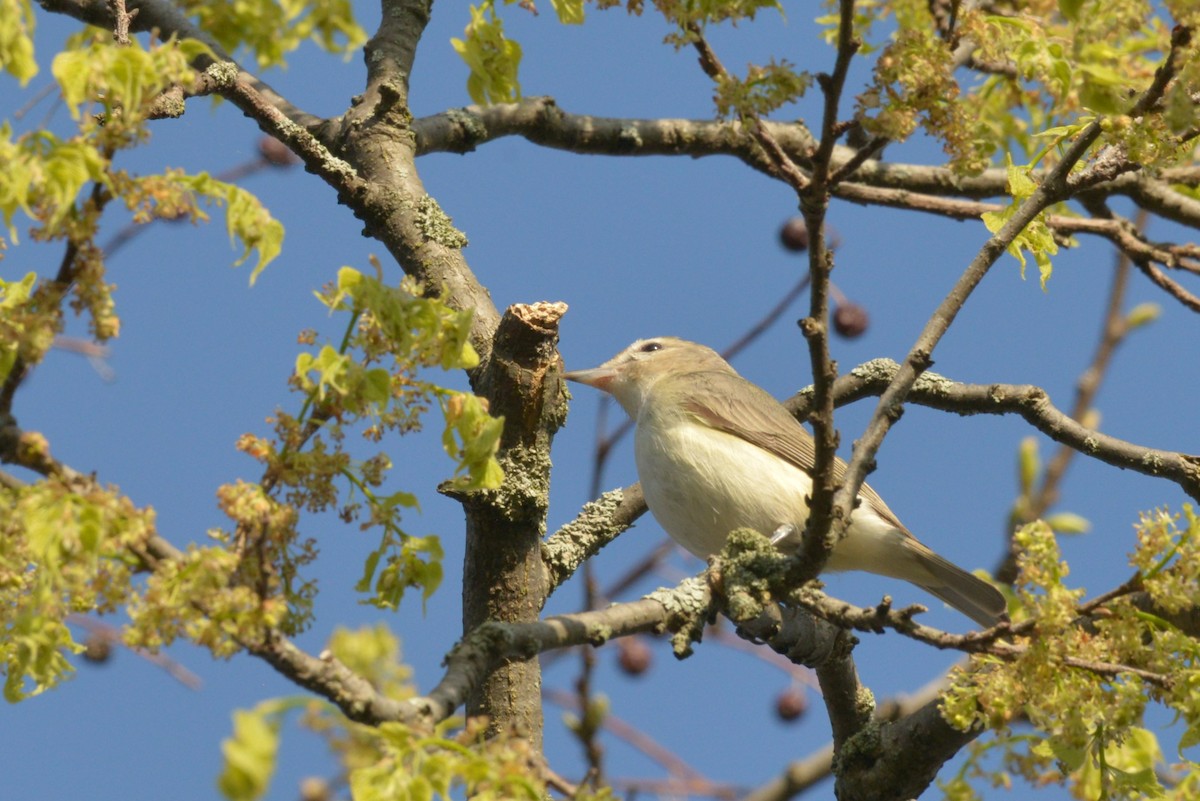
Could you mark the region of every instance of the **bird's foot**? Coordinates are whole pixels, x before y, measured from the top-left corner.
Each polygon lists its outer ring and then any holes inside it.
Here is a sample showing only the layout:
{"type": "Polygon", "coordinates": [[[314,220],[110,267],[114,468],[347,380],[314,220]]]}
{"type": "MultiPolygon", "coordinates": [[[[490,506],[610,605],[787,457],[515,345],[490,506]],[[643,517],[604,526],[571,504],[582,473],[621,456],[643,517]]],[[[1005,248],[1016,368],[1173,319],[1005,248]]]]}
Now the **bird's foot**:
{"type": "Polygon", "coordinates": [[[797,541],[800,533],[794,524],[787,523],[779,526],[773,533],[770,538],[770,542],[774,547],[779,548],[786,544],[790,544],[797,541]]]}

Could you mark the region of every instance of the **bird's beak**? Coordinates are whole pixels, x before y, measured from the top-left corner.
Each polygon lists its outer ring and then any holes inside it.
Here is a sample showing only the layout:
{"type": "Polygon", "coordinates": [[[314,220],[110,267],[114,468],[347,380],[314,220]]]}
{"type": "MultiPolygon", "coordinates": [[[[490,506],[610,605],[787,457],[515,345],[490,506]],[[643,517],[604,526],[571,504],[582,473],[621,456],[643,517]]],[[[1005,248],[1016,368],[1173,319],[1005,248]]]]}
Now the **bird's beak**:
{"type": "Polygon", "coordinates": [[[616,376],[616,370],[610,367],[602,366],[596,368],[566,372],[562,376],[567,380],[581,383],[606,392],[616,376]]]}

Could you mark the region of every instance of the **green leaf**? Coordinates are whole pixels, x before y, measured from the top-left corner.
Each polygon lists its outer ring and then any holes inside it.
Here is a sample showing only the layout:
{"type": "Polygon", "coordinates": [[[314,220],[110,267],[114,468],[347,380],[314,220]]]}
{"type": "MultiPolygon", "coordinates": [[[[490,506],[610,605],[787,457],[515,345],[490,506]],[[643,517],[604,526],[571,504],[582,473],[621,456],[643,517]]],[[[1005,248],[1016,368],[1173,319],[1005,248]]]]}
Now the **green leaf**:
{"type": "Polygon", "coordinates": [[[1193,102],[1186,82],[1176,81],[1171,84],[1167,91],[1164,103],[1165,109],[1164,118],[1170,131],[1175,134],[1182,134],[1194,126],[1197,116],[1196,104],[1193,102]]]}
{"type": "Polygon", "coordinates": [[[1119,742],[1103,742],[1100,737],[1093,748],[1096,758],[1087,760],[1080,766],[1076,793],[1087,799],[1123,798],[1151,798],[1163,796],[1163,788],[1155,775],[1155,766],[1163,761],[1157,738],[1145,728],[1131,727],[1119,742]]]}
{"type": "Polygon", "coordinates": [[[35,18],[31,3],[27,0],[0,0],[0,66],[24,86],[36,75],[39,69],[35,59],[32,37],[35,26],[35,18]]]}
{"type": "Polygon", "coordinates": [[[1186,749],[1193,747],[1200,743],[1200,722],[1193,722],[1186,730],[1181,737],[1178,745],[1178,749],[1181,759],[1183,755],[1182,752],[1186,749]]]}
{"type": "Polygon", "coordinates": [[[105,159],[94,147],[80,140],[61,142],[46,134],[47,147],[41,155],[41,194],[44,200],[53,210],[47,223],[50,227],[62,221],[68,213],[74,209],[76,199],[86,183],[103,181],[105,176],[105,159]]]}
{"type": "Polygon", "coordinates": [[[365,601],[378,608],[393,610],[398,609],[404,594],[409,588],[421,588],[423,605],[436,592],[443,578],[442,560],[444,553],[437,536],[415,537],[393,529],[386,532],[380,546],[368,556],[362,576],[354,588],[359,592],[373,591],[373,596],[365,601]],[[382,570],[378,569],[382,562],[382,570]]]}
{"type": "Polygon", "coordinates": [[[473,101],[481,105],[517,101],[522,97],[518,75],[522,52],[520,44],[505,38],[502,21],[496,13],[492,0],[486,0],[479,6],[470,6],[471,20],[464,30],[464,39],[451,39],[452,46],[469,68],[470,72],[467,83],[468,92],[473,101]]]}
{"type": "Polygon", "coordinates": [[[1065,18],[1071,21],[1076,21],[1078,18],[1079,11],[1083,4],[1083,0],[1058,0],[1059,9],[1065,18]]]}
{"type": "Polygon", "coordinates": [[[718,114],[722,116],[733,114],[741,117],[766,116],[780,107],[803,97],[813,80],[809,73],[796,71],[788,61],[772,62],[762,66],[749,65],[745,80],[731,76],[723,77],[718,81],[714,98],[718,114]]]}
{"type": "Polygon", "coordinates": [[[498,488],[503,481],[504,473],[495,457],[503,430],[503,418],[494,418],[488,413],[483,400],[469,393],[450,393],[442,405],[447,425],[443,434],[443,445],[447,453],[458,462],[456,476],[451,482],[455,489],[462,491],[498,488]]]}
{"type": "Polygon", "coordinates": [[[208,2],[204,0],[184,0],[180,3],[197,22],[200,28],[212,35],[225,50],[232,52],[244,47],[252,52],[259,68],[286,65],[285,55],[311,40],[329,52],[351,54],[359,51],[367,39],[366,33],[356,22],[352,0],[289,0],[265,3],[243,2],[208,2]]]}
{"type": "Polygon", "coordinates": [[[266,794],[275,769],[279,743],[279,732],[282,716],[288,711],[305,706],[308,702],[307,698],[293,697],[265,700],[249,710],[236,710],[233,714],[233,735],[222,742],[221,749],[225,760],[223,770],[217,782],[220,792],[231,801],[254,801],[266,794]]]}
{"type": "Polygon", "coordinates": [[[564,24],[583,24],[585,17],[583,0],[551,0],[551,4],[555,11],[560,22],[564,24]]]}
{"type": "Polygon", "coordinates": [[[210,201],[226,207],[227,228],[232,242],[242,242],[243,254],[234,264],[238,267],[247,260],[253,251],[258,252],[258,263],[251,273],[250,282],[252,286],[264,268],[280,254],[284,235],[283,225],[272,217],[256,196],[238,186],[215,179],[205,172],[194,176],[182,176],[181,181],[199,195],[210,201]]]}
{"type": "Polygon", "coordinates": [[[61,621],[36,613],[29,609],[7,623],[4,640],[0,647],[5,675],[4,696],[9,703],[15,703],[37,695],[55,686],[71,674],[74,669],[64,654],[83,650],[72,641],[69,629],[61,621]]]}
{"type": "Polygon", "coordinates": [[[1041,469],[1041,464],[1038,449],[1038,442],[1036,437],[1026,437],[1020,443],[1018,460],[1019,470],[1020,491],[1022,495],[1029,495],[1041,469]]]}
{"type": "Polygon", "coordinates": [[[1082,534],[1088,532],[1091,527],[1090,521],[1078,514],[1067,512],[1062,512],[1048,517],[1045,521],[1055,532],[1065,534],[1082,534]]]}
{"type": "MultiPolygon", "coordinates": [[[[1128,109],[1129,103],[1123,93],[1123,85],[1112,80],[1116,76],[1105,73],[1098,77],[1096,70],[1088,69],[1085,73],[1079,92],[1080,101],[1084,107],[1099,114],[1108,115],[1121,115],[1128,109]]],[[[1084,66],[1080,65],[1082,71],[1084,66]]]]}
{"type": "Polygon", "coordinates": [[[5,320],[0,321],[0,331],[5,334],[0,340],[0,383],[6,380],[17,360],[23,338],[27,330],[25,326],[15,320],[14,311],[28,302],[37,281],[37,273],[29,272],[19,281],[6,282],[0,277],[0,312],[4,312],[5,320]]]}
{"type": "Polygon", "coordinates": [[[297,376],[306,387],[315,387],[318,397],[324,399],[328,388],[340,395],[345,395],[348,391],[347,376],[352,368],[352,360],[329,345],[324,345],[316,357],[303,353],[297,357],[296,370],[297,376]],[[315,386],[308,377],[309,372],[317,372],[317,379],[315,386]]]}
{"type": "Polygon", "coordinates": [[[29,272],[19,281],[5,281],[0,277],[0,310],[11,310],[26,303],[29,299],[37,280],[37,273],[29,272]]]}
{"type": "Polygon", "coordinates": [[[387,403],[391,396],[391,377],[387,370],[376,368],[365,371],[361,385],[362,393],[362,398],[367,404],[382,405],[387,403]]]}
{"type": "Polygon", "coordinates": [[[365,561],[363,573],[355,586],[356,592],[364,593],[370,590],[379,562],[383,555],[382,549],[376,549],[369,553],[365,561]]]}
{"type": "Polygon", "coordinates": [[[1037,188],[1037,184],[1032,178],[1032,168],[1027,165],[1017,165],[1013,163],[1011,153],[1006,153],[1006,178],[1008,192],[1017,200],[1023,200],[1033,194],[1037,188]]]}
{"type": "MultiPolygon", "coordinates": [[[[1042,212],[1025,226],[1007,247],[1007,252],[1019,261],[1021,278],[1025,277],[1026,260],[1023,251],[1028,250],[1038,265],[1042,291],[1046,290],[1047,283],[1052,273],[1051,255],[1057,254],[1058,246],[1042,212]]],[[[981,218],[988,230],[993,234],[998,233],[1013,216],[1022,202],[1036,190],[1036,183],[1032,180],[1030,167],[1012,164],[1011,154],[1006,154],[1008,186],[1014,198],[1008,207],[999,212],[984,212],[981,218]]]]}
{"type": "Polygon", "coordinates": [[[1145,302],[1136,306],[1126,315],[1125,322],[1127,327],[1131,330],[1147,325],[1158,319],[1162,312],[1161,305],[1151,302],[1145,302]]]}
{"type": "Polygon", "coordinates": [[[143,48],[139,40],[133,39],[129,45],[117,45],[111,42],[94,42],[89,46],[67,50],[58,54],[52,62],[51,70],[58,83],[74,120],[84,119],[84,104],[99,104],[105,111],[104,124],[134,125],[145,118],[150,103],[168,86],[189,83],[194,75],[189,63],[190,58],[200,52],[209,52],[207,47],[193,39],[180,43],[173,40],[154,44],[149,50],[143,48]]]}
{"type": "Polygon", "coordinates": [[[233,715],[234,729],[232,737],[223,741],[221,748],[225,761],[224,769],[218,780],[218,787],[222,794],[231,801],[253,801],[265,795],[275,768],[279,742],[277,721],[270,721],[260,707],[253,710],[236,710],[233,715]]]}

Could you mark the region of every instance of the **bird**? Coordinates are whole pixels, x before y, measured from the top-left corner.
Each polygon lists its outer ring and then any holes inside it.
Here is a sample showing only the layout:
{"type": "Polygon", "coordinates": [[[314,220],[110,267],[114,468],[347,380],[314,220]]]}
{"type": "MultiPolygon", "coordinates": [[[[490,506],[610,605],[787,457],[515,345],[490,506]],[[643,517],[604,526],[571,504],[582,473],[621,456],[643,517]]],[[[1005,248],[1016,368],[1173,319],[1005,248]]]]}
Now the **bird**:
{"type": "MultiPolygon", "coordinates": [[[[815,455],[814,440],[805,427],[765,390],[739,375],[723,357],[705,345],[670,336],[639,339],[597,368],[564,372],[564,378],[611,394],[635,422],[635,462],[645,498],[652,515],[671,538],[701,560],[719,551],[734,528],[749,527],[771,537],[780,550],[797,549],[808,518],[815,455]]],[[[843,538],[835,545],[823,569],[833,572],[859,570],[904,580],[932,594],[982,626],[991,627],[1006,618],[1006,599],[993,585],[960,568],[924,545],[902,524],[876,491],[864,483],[843,538]]],[[[835,457],[834,474],[840,481],[848,466],[835,457]]]]}

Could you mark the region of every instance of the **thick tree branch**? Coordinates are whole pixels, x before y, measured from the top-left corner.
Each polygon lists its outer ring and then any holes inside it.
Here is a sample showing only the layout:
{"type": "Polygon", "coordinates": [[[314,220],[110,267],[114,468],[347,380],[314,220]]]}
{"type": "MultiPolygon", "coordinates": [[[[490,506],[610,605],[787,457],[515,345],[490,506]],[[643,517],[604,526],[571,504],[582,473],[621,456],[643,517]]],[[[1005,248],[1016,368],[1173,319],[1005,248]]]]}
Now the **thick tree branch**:
{"type": "MultiPolygon", "coordinates": [[[[802,759],[790,763],[781,775],[742,797],[742,801],[785,801],[799,795],[817,783],[829,777],[833,771],[834,748],[832,743],[802,759]]],[[[901,695],[881,702],[875,710],[873,720],[882,723],[900,721],[931,704],[937,704],[947,684],[946,676],[942,675],[910,694],[901,695]]]]}
{"type": "MultiPolygon", "coordinates": [[[[491,412],[505,419],[498,457],[506,476],[498,490],[469,492],[459,496],[466,514],[466,542],[463,579],[463,632],[473,632],[489,621],[536,622],[547,595],[547,575],[541,549],[549,500],[551,438],[565,420],[567,405],[557,348],[559,320],[566,311],[566,304],[541,303],[509,307],[497,328],[493,353],[476,377],[475,390],[489,401],[491,412]]],[[[537,746],[541,746],[542,718],[540,667],[535,660],[512,661],[489,671],[470,699],[469,714],[488,714],[490,727],[497,731],[517,727],[537,746]]]]}
{"type": "Polygon", "coordinates": [[[537,621],[514,623],[488,622],[467,634],[446,657],[446,671],[441,681],[427,696],[409,703],[426,711],[432,721],[442,720],[465,702],[467,698],[499,665],[520,660],[528,660],[545,651],[580,645],[598,645],[612,638],[639,633],[661,632],[669,628],[691,628],[694,620],[707,619],[710,597],[702,581],[689,580],[673,590],[661,590],[641,600],[614,605],[604,609],[550,617],[537,621]]]}
{"type": "MultiPolygon", "coordinates": [[[[738,121],[604,117],[566,112],[550,97],[530,97],[517,103],[460,107],[413,121],[419,156],[432,152],[467,153],[494,140],[517,135],[534,144],[575,153],[616,156],[731,156],[768,175],[775,175],[774,167],[747,126],[738,121]]],[[[864,157],[872,148],[859,149],[838,145],[831,152],[833,195],[849,201],[912,209],[965,220],[1001,207],[971,201],[1007,196],[1007,171],[993,167],[975,175],[962,175],[942,166],[889,162],[864,157]]],[[[1172,189],[1173,185],[1200,186],[1200,166],[1166,168],[1155,175],[1124,173],[1090,186],[1089,193],[1127,196],[1147,211],[1191,227],[1200,227],[1200,203],[1172,189]]],[[[801,123],[758,122],[792,162],[809,171],[818,141],[801,123]]],[[[1030,177],[1036,182],[1045,182],[1049,170],[1035,170],[1030,177]]]]}
{"type": "Polygon", "coordinates": [[[633,524],[647,510],[639,483],[628,487],[607,492],[594,501],[587,503],[573,520],[565,524],[542,544],[542,558],[547,574],[547,596],[574,574],[581,565],[633,524]]]}
{"type": "Polygon", "coordinates": [[[366,225],[365,234],[380,239],[407,274],[418,279],[427,292],[440,294],[455,308],[473,311],[471,342],[484,361],[477,373],[487,365],[500,316],[487,291],[468,266],[462,252],[467,238],[453,226],[452,221],[425,189],[415,165],[415,149],[407,100],[415,50],[428,22],[431,0],[390,0],[384,3],[380,27],[365,46],[364,55],[368,70],[367,87],[340,121],[339,129],[330,135],[340,155],[354,168],[363,183],[348,194],[339,191],[339,196],[366,225]]]}
{"type": "Polygon", "coordinates": [[[870,799],[874,801],[905,801],[921,795],[932,783],[940,767],[983,732],[977,730],[961,731],[950,726],[941,715],[939,702],[936,698],[897,722],[864,728],[846,747],[837,766],[837,794],[840,799],[870,799]]]}

